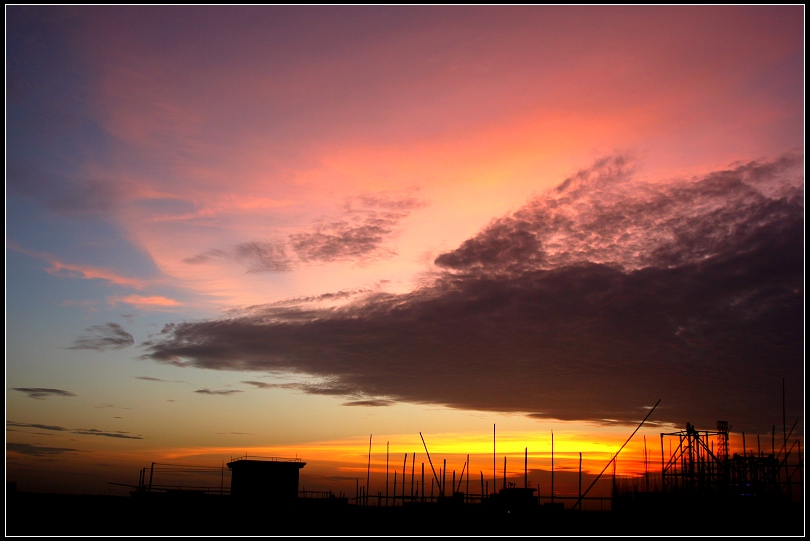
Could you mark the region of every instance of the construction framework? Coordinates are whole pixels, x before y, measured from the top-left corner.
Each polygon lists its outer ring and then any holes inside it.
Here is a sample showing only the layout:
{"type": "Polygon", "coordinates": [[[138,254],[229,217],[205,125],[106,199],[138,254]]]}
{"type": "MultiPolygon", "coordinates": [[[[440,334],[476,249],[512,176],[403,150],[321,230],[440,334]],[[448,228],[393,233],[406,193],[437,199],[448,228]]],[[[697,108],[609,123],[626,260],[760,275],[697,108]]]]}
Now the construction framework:
{"type": "Polygon", "coordinates": [[[729,424],[725,421],[717,421],[716,430],[698,430],[688,422],[685,430],[672,433],[661,433],[661,473],[662,491],[673,493],[713,494],[746,497],[793,499],[795,488],[802,494],[802,469],[801,442],[797,439],[789,445],[793,430],[785,434],[782,446],[777,451],[775,443],[775,427],[772,439],[771,453],[764,454],[757,436],[757,450],[747,450],[744,433],[742,453],[729,454],[729,424]],[[667,442],[669,446],[669,458],[665,460],[667,442]]]}

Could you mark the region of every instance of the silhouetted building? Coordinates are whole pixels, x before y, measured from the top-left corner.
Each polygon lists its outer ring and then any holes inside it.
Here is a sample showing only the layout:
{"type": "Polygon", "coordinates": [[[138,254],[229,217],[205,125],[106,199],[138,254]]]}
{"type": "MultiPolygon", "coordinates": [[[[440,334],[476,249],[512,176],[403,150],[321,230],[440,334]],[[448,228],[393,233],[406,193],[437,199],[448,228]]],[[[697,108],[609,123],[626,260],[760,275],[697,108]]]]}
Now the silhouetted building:
{"type": "Polygon", "coordinates": [[[237,459],[227,464],[232,473],[231,488],[231,495],[236,498],[245,498],[253,501],[264,500],[270,500],[276,502],[284,502],[295,501],[298,497],[299,470],[307,464],[297,459],[267,458],[250,458],[246,457],[237,459]]]}

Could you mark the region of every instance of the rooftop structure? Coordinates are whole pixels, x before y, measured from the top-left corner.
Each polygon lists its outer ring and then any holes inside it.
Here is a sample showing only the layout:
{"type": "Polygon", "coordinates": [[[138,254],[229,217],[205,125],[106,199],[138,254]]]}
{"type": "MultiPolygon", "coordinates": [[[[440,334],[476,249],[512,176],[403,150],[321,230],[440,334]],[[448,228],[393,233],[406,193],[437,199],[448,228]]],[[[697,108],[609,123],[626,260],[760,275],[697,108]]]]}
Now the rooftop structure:
{"type": "Polygon", "coordinates": [[[298,497],[299,471],[307,464],[299,459],[294,459],[274,457],[252,457],[246,456],[234,459],[226,464],[232,473],[231,486],[231,495],[236,498],[247,498],[255,501],[259,500],[270,501],[277,503],[295,501],[298,497]]]}

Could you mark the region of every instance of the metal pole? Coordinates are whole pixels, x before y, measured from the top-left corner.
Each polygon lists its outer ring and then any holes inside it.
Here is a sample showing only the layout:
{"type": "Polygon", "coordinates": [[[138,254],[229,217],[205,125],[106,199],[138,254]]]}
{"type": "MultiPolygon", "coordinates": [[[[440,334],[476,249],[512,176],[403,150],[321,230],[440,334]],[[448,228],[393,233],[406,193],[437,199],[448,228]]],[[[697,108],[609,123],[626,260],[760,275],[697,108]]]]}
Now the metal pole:
{"type": "Polygon", "coordinates": [[[469,501],[469,483],[470,461],[470,456],[468,453],[467,458],[467,465],[468,465],[467,469],[466,486],[465,493],[465,497],[466,501],[469,501]]]}
{"type": "Polygon", "coordinates": [[[647,450],[646,435],[643,436],[644,442],[644,456],[645,478],[645,491],[649,493],[649,479],[648,466],[648,462],[647,458],[648,458],[647,450]]]}
{"type": "Polygon", "coordinates": [[[613,481],[612,486],[613,484],[613,497],[617,496],[616,495],[616,491],[617,487],[616,482],[616,468],[617,464],[616,455],[614,455],[613,460],[613,481]]]}
{"type": "Polygon", "coordinates": [[[413,454],[412,461],[411,483],[411,492],[410,496],[412,502],[414,497],[414,493],[415,461],[415,453],[416,455],[415,451],[413,454]]]}
{"type": "Polygon", "coordinates": [[[443,462],[442,477],[441,475],[442,483],[440,488],[440,492],[442,496],[443,497],[447,497],[444,490],[446,486],[446,474],[447,470],[446,463],[446,459],[444,459],[443,462]]]}
{"type": "Polygon", "coordinates": [[[152,490],[152,484],[154,469],[155,464],[156,463],[152,462],[150,470],[150,474],[149,487],[148,491],[151,492],[152,490]]]}
{"type": "Polygon", "coordinates": [[[421,499],[424,504],[424,492],[425,480],[424,471],[425,473],[424,467],[424,463],[421,463],[421,488],[422,486],[421,499]]]}
{"type": "Polygon", "coordinates": [[[578,488],[578,497],[581,498],[582,496],[582,454],[580,451],[579,456],[579,467],[578,488]]]}
{"type": "Polygon", "coordinates": [[[506,489],[506,484],[507,464],[507,458],[508,457],[504,456],[504,460],[503,477],[503,489],[506,489]]]}
{"type": "Polygon", "coordinates": [[[369,486],[370,478],[370,462],[371,458],[372,440],[372,435],[370,435],[369,444],[368,458],[367,469],[367,481],[364,493],[365,497],[364,500],[364,504],[367,505],[368,503],[367,498],[369,486]]]}
{"type": "Polygon", "coordinates": [[[662,475],[661,483],[661,491],[664,492],[666,491],[665,478],[664,452],[664,433],[660,433],[661,443],[661,477],[662,475]]]}
{"type": "MultiPolygon", "coordinates": [[[[421,432],[420,433],[420,438],[422,439],[423,445],[425,449],[427,457],[428,457],[430,466],[434,476],[437,485],[439,484],[439,480],[436,474],[434,467],[433,467],[431,458],[425,442],[421,432]]],[[[432,492],[431,494],[431,499],[432,497],[432,492]]],[[[441,488],[440,486],[440,490],[441,492],[441,488]]]]}
{"type": "Polygon", "coordinates": [[[497,486],[496,485],[496,467],[497,469],[496,462],[496,426],[497,425],[493,424],[493,487],[497,486]]]}
{"type": "Polygon", "coordinates": [[[455,482],[454,485],[454,492],[459,492],[460,490],[461,484],[464,478],[464,474],[467,469],[467,463],[465,462],[460,476],[459,477],[459,482],[457,487],[455,487],[455,482]]]}
{"type": "Polygon", "coordinates": [[[385,496],[386,506],[388,506],[389,486],[389,451],[390,441],[388,441],[386,445],[386,475],[385,496]]]}
{"type": "Polygon", "coordinates": [[[528,449],[526,446],[525,450],[524,461],[524,489],[528,488],[528,449]]]}
{"type": "MultiPolygon", "coordinates": [[[[660,403],[661,399],[659,399],[651,409],[639,425],[621,447],[610,461],[612,462],[621,451],[646,421],[660,403]]],[[[574,507],[579,506],[581,507],[582,500],[608,468],[611,462],[608,462],[600,473],[585,492],[578,500],[574,507]]],[[[663,441],[663,433],[662,435],[662,443],[663,441]]]]}
{"type": "Polygon", "coordinates": [[[408,454],[406,453],[405,452],[403,465],[402,486],[402,497],[403,503],[404,505],[405,495],[405,490],[406,472],[407,460],[408,454]]]}
{"type": "Polygon", "coordinates": [[[553,429],[551,432],[551,502],[553,505],[554,501],[555,490],[554,485],[554,440],[553,429]]]}

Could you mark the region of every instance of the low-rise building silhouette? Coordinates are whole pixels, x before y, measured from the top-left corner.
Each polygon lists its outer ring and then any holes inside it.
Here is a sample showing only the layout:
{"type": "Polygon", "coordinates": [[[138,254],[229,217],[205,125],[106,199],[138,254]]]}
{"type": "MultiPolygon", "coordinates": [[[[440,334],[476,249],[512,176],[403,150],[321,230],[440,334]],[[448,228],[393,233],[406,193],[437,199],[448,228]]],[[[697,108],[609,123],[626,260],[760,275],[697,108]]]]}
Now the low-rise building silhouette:
{"type": "Polygon", "coordinates": [[[295,501],[298,497],[299,472],[307,464],[299,459],[294,459],[271,457],[251,457],[245,456],[233,460],[226,464],[232,473],[231,486],[231,497],[249,499],[253,501],[271,501],[277,503],[295,501]]]}

